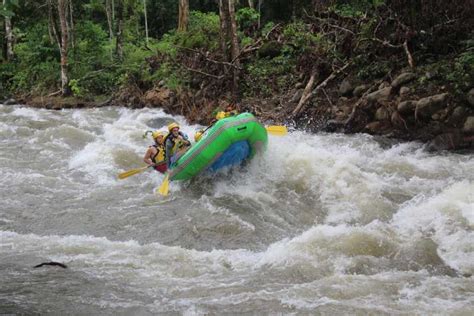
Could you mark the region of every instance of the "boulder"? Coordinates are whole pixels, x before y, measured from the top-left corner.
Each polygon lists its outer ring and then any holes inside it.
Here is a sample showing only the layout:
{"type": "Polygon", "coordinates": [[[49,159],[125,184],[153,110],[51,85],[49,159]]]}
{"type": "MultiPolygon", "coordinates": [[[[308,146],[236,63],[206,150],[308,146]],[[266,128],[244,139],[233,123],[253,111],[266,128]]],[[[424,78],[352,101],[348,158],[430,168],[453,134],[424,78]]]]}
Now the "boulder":
{"type": "Polygon", "coordinates": [[[428,143],[428,150],[433,151],[449,150],[453,150],[458,148],[462,146],[463,141],[463,137],[459,131],[455,131],[453,132],[445,133],[438,135],[432,140],[428,143]]]}
{"type": "Polygon", "coordinates": [[[469,116],[466,120],[463,127],[462,131],[466,134],[474,134],[474,116],[469,116]]]}
{"type": "Polygon", "coordinates": [[[344,131],[344,127],[345,125],[343,121],[340,121],[332,119],[333,120],[328,120],[323,127],[323,131],[330,132],[340,132],[344,131]]]}
{"type": "Polygon", "coordinates": [[[147,91],[143,97],[144,103],[149,106],[156,107],[160,107],[164,106],[169,105],[171,104],[170,100],[173,94],[171,90],[164,88],[158,88],[160,89],[155,89],[147,91]]]}
{"type": "Polygon", "coordinates": [[[390,87],[390,84],[387,82],[385,81],[383,82],[379,85],[378,90],[385,89],[383,88],[390,87]]]}
{"type": "Polygon", "coordinates": [[[392,81],[391,86],[396,89],[403,85],[404,84],[409,82],[415,79],[416,77],[417,76],[413,73],[409,72],[405,73],[403,73],[401,74],[392,81]]]}
{"type": "Polygon", "coordinates": [[[370,87],[370,85],[364,84],[356,87],[353,92],[354,96],[359,97],[361,97],[370,87]]]}
{"type": "Polygon", "coordinates": [[[344,121],[349,115],[352,111],[352,108],[348,106],[341,106],[334,109],[332,110],[335,120],[340,121],[344,121]]]}
{"type": "Polygon", "coordinates": [[[467,99],[468,103],[472,106],[470,107],[474,107],[474,88],[470,89],[470,90],[467,95],[467,99]]]}
{"type": "Polygon", "coordinates": [[[392,126],[393,126],[399,129],[409,129],[405,120],[402,116],[398,111],[393,111],[393,112],[390,119],[391,121],[392,126]]]}
{"type": "Polygon", "coordinates": [[[404,86],[400,88],[399,94],[401,98],[405,100],[407,98],[411,91],[411,89],[407,87],[404,86]]]}
{"type": "Polygon", "coordinates": [[[17,104],[17,101],[15,99],[11,98],[9,99],[7,99],[4,103],[4,105],[12,105],[17,104]]]}
{"type": "Polygon", "coordinates": [[[391,94],[392,88],[393,87],[386,87],[371,93],[367,95],[367,100],[370,102],[378,102],[385,101],[389,100],[391,94]]]}
{"type": "Polygon", "coordinates": [[[391,124],[387,121],[374,121],[367,124],[364,129],[367,132],[371,134],[383,134],[387,132],[387,131],[391,126],[391,124]]]}
{"type": "Polygon", "coordinates": [[[397,111],[403,114],[406,114],[413,113],[416,107],[416,105],[417,101],[410,100],[408,101],[404,101],[399,103],[397,107],[397,111]]]}
{"type": "Polygon", "coordinates": [[[347,96],[351,95],[351,94],[354,89],[353,85],[351,84],[349,80],[345,79],[344,79],[340,85],[339,89],[339,93],[343,96],[347,96]]]}
{"type": "Polygon", "coordinates": [[[388,110],[386,106],[382,106],[378,108],[375,114],[375,118],[377,121],[381,121],[390,120],[391,114],[389,110],[388,110]]]}
{"type": "Polygon", "coordinates": [[[450,124],[455,126],[462,123],[465,119],[466,118],[467,110],[465,107],[461,106],[457,106],[453,111],[449,119],[449,122],[450,124]]]}
{"type": "Polygon", "coordinates": [[[422,117],[431,117],[435,113],[441,109],[446,106],[447,99],[448,97],[448,93],[445,93],[436,95],[420,99],[416,104],[415,112],[417,117],[421,116],[422,117]]]}

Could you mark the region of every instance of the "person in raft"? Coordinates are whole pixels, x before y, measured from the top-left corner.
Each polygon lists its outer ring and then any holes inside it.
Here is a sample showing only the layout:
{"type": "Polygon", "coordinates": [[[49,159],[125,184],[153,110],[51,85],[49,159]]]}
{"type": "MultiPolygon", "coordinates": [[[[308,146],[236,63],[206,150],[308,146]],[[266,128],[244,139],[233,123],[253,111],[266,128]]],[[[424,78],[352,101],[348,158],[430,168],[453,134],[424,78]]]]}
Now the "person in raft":
{"type": "Polygon", "coordinates": [[[226,107],[225,111],[220,111],[216,114],[215,119],[216,121],[221,119],[239,114],[234,105],[232,104],[231,104],[226,107]]]}
{"type": "Polygon", "coordinates": [[[232,104],[231,104],[226,107],[225,111],[219,111],[217,112],[215,117],[207,128],[203,130],[198,130],[195,134],[193,139],[197,142],[201,139],[204,132],[214,125],[218,120],[239,114],[239,113],[232,104]]]}
{"type": "Polygon", "coordinates": [[[157,131],[151,132],[153,131],[147,131],[144,135],[144,139],[150,132],[154,140],[155,144],[149,147],[145,154],[143,159],[145,163],[152,167],[156,170],[162,173],[166,172],[167,166],[165,160],[165,149],[164,147],[166,134],[165,132],[157,131]]]}
{"type": "Polygon", "coordinates": [[[168,125],[169,134],[165,138],[165,158],[168,169],[173,164],[188,150],[191,145],[190,141],[188,139],[187,135],[180,131],[180,126],[174,122],[168,125]]]}

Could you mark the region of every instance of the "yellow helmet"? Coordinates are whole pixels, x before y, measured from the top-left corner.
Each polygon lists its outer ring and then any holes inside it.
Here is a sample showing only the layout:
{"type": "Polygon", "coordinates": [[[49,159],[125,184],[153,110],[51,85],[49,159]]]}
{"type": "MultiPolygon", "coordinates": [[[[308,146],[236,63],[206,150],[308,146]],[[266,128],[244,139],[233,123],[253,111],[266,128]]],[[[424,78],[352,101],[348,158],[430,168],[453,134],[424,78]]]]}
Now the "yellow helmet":
{"type": "Polygon", "coordinates": [[[165,137],[166,133],[161,131],[155,131],[151,133],[153,134],[152,135],[153,139],[155,139],[159,137],[160,136],[161,136],[165,137]]]}
{"type": "Polygon", "coordinates": [[[197,142],[201,139],[204,132],[201,130],[199,131],[197,131],[194,136],[194,140],[197,142]]]}
{"type": "Polygon", "coordinates": [[[170,124],[169,123],[168,128],[169,132],[173,131],[171,130],[173,129],[177,127],[177,128],[181,128],[180,127],[177,123],[174,122],[170,124]]]}
{"type": "Polygon", "coordinates": [[[221,111],[217,113],[215,118],[218,120],[222,119],[227,117],[229,115],[226,115],[226,112],[222,111],[221,111]]]}

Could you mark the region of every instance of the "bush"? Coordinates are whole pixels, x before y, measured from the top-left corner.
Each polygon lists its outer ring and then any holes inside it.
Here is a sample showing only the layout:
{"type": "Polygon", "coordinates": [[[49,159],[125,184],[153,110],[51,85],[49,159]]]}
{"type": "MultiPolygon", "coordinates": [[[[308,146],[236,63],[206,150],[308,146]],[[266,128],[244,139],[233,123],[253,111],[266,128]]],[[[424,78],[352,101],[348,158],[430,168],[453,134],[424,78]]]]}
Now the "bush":
{"type": "Polygon", "coordinates": [[[199,48],[207,50],[213,50],[219,48],[219,16],[214,13],[204,13],[196,11],[192,11],[189,20],[188,31],[183,33],[174,33],[178,45],[190,48],[197,49],[199,48]]]}
{"type": "Polygon", "coordinates": [[[60,71],[59,58],[60,60],[59,50],[56,44],[51,42],[47,34],[47,26],[43,25],[36,25],[20,35],[21,42],[14,46],[15,59],[14,63],[15,71],[13,77],[9,80],[10,84],[10,89],[14,92],[28,92],[32,90],[48,91],[53,87],[57,87],[60,71]]]}
{"type": "Polygon", "coordinates": [[[276,93],[280,93],[286,91],[295,82],[291,74],[294,71],[295,63],[294,59],[289,59],[284,56],[279,56],[272,59],[260,59],[248,64],[245,66],[246,74],[243,79],[244,91],[244,95],[248,97],[253,96],[268,97],[276,93]]]}

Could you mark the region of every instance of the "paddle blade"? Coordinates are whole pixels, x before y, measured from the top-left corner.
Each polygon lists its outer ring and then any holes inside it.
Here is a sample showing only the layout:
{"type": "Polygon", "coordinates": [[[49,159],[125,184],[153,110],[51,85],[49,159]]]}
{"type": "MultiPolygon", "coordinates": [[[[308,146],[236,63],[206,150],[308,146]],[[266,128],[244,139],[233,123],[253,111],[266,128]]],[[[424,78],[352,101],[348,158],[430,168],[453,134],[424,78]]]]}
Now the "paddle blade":
{"type": "Polygon", "coordinates": [[[164,179],[163,182],[160,187],[156,192],[163,196],[167,196],[169,191],[169,174],[167,174],[164,179]]]}
{"type": "Polygon", "coordinates": [[[273,135],[282,136],[286,135],[288,132],[287,127],[285,126],[267,126],[266,128],[267,132],[273,135]]]}
{"type": "Polygon", "coordinates": [[[118,176],[119,179],[124,179],[133,175],[140,173],[144,171],[149,167],[147,166],[144,167],[135,169],[134,169],[121,173],[118,176]]]}

